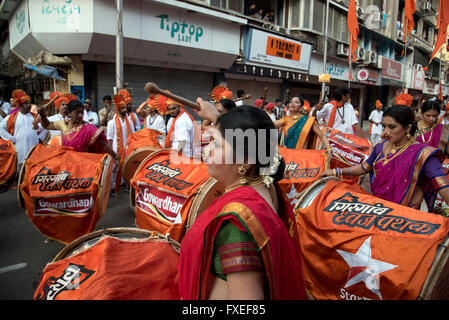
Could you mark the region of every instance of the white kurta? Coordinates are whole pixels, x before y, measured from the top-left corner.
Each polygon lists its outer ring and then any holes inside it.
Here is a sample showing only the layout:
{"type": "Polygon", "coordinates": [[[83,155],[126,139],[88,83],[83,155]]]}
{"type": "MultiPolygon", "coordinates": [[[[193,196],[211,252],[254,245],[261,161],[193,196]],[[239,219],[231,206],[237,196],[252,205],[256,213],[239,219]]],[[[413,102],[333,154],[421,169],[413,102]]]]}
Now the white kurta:
{"type": "MultiPolygon", "coordinates": [[[[358,124],[358,120],[355,113],[353,106],[349,103],[345,103],[343,107],[337,110],[335,118],[333,125],[333,128],[342,132],[346,134],[354,134],[353,125],[358,124]],[[342,114],[344,116],[342,119],[342,114]]],[[[318,119],[323,119],[324,123],[328,123],[334,106],[332,103],[328,103],[323,106],[322,110],[318,111],[316,115],[318,119]]]]}
{"type": "MultiPolygon", "coordinates": [[[[189,116],[185,113],[184,113],[176,120],[175,125],[173,132],[173,138],[171,139],[172,143],[172,149],[177,150],[179,145],[180,141],[186,141],[182,150],[182,154],[188,157],[193,157],[194,135],[194,127],[192,121],[189,116]]],[[[169,132],[174,119],[175,118],[170,118],[167,124],[167,132],[169,132]]],[[[166,139],[169,139],[168,135],[166,139]]]]}
{"type": "Polygon", "coordinates": [[[84,110],[84,116],[83,120],[93,125],[98,127],[99,125],[99,118],[97,113],[93,111],[88,111],[84,110]]]}
{"type": "Polygon", "coordinates": [[[145,127],[147,128],[156,130],[162,133],[157,139],[163,148],[165,144],[165,140],[166,130],[164,119],[158,114],[154,114],[156,115],[154,117],[148,116],[146,117],[145,122],[145,127]]]}
{"type": "MultiPolygon", "coordinates": [[[[117,131],[115,119],[115,115],[114,118],[108,122],[107,127],[107,132],[106,136],[108,141],[111,140],[113,141],[112,146],[114,152],[117,152],[117,131]]],[[[127,141],[129,137],[127,136],[126,123],[125,121],[128,121],[130,126],[131,134],[135,132],[134,127],[131,121],[128,117],[123,118],[119,117],[119,120],[121,125],[123,141],[123,147],[125,146],[127,141]]]]}
{"type": "Polygon", "coordinates": [[[380,125],[372,124],[371,129],[371,135],[380,135],[382,132],[382,126],[380,123],[382,120],[383,115],[383,111],[373,110],[370,115],[369,120],[379,124],[380,125]]]}
{"type": "MultiPolygon", "coordinates": [[[[65,118],[58,113],[49,117],[48,116],[48,120],[51,122],[54,122],[64,120],[64,119],[65,118]]],[[[50,139],[51,138],[57,135],[61,135],[61,131],[59,130],[49,130],[50,135],[50,139]]]]}
{"type": "Polygon", "coordinates": [[[13,137],[7,130],[7,123],[11,115],[8,115],[0,124],[0,137],[5,140],[11,140],[14,144],[17,152],[18,162],[19,164],[23,164],[25,158],[29,152],[35,145],[39,143],[39,140],[44,140],[46,135],[47,131],[41,127],[37,130],[33,130],[33,125],[34,117],[29,113],[24,115],[19,110],[15,125],[14,133],[13,137]]]}
{"type": "MultiPolygon", "coordinates": [[[[136,113],[132,112],[132,116],[135,118],[136,122],[135,131],[137,131],[141,130],[141,126],[139,118],[136,113]]],[[[127,116],[133,125],[133,121],[131,117],[131,114],[127,114],[127,116]]]]}

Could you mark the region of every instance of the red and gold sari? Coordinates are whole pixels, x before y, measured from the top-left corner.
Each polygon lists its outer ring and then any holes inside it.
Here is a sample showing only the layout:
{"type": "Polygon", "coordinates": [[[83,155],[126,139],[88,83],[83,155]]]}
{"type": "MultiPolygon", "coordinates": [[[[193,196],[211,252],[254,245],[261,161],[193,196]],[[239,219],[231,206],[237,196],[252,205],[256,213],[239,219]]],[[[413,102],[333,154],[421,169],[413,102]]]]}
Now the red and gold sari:
{"type": "Polygon", "coordinates": [[[284,209],[281,216],[277,215],[266,201],[252,187],[241,187],[227,193],[214,201],[209,208],[199,216],[190,230],[186,233],[181,245],[180,260],[178,265],[179,285],[182,298],[186,300],[207,299],[208,295],[208,288],[212,279],[211,267],[215,241],[218,232],[223,223],[230,222],[240,229],[246,230],[255,242],[263,262],[263,267],[268,288],[269,299],[278,300],[284,300],[307,299],[302,268],[302,256],[300,252],[298,235],[292,210],[287,201],[283,200],[284,209]]]}

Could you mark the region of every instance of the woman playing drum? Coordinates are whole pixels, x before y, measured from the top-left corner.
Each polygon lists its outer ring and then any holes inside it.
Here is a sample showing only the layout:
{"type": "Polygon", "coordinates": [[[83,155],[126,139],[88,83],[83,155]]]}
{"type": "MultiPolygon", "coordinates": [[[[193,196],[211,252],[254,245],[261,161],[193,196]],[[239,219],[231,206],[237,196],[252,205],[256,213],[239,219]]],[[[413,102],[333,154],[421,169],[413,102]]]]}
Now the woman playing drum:
{"type": "Polygon", "coordinates": [[[291,149],[308,149],[312,141],[311,136],[314,134],[319,137],[329,151],[333,150],[332,149],[326,137],[319,127],[315,117],[305,115],[303,110],[304,100],[300,97],[293,97],[289,105],[289,115],[285,116],[279,120],[274,121],[274,123],[276,128],[281,128],[282,135],[281,144],[284,147],[291,149]]]}
{"type": "Polygon", "coordinates": [[[416,140],[421,143],[428,145],[432,147],[441,149],[444,155],[447,156],[449,153],[449,146],[448,142],[449,134],[449,128],[447,125],[439,124],[438,121],[438,117],[440,113],[440,105],[439,101],[435,100],[427,100],[421,107],[421,119],[418,123],[418,130],[416,136],[416,140]]]}
{"type": "Polygon", "coordinates": [[[68,107],[69,120],[62,120],[54,122],[49,122],[43,109],[39,111],[42,121],[43,127],[50,130],[60,130],[62,133],[62,146],[72,147],[75,151],[80,152],[103,153],[109,153],[115,160],[119,160],[120,156],[116,154],[108,144],[104,132],[100,129],[84,121],[83,122],[84,110],[83,103],[77,99],[74,99],[69,102],[68,107]]]}
{"type": "MultiPolygon", "coordinates": [[[[178,266],[180,291],[183,299],[307,299],[301,264],[302,258],[299,248],[299,242],[292,209],[277,187],[276,182],[282,179],[285,165],[277,150],[277,139],[270,139],[270,131],[276,131],[273,123],[264,110],[249,106],[241,106],[219,116],[215,123],[215,128],[209,128],[213,140],[205,150],[204,158],[210,175],[216,179],[223,195],[214,201],[195,221],[192,227],[186,234],[181,243],[180,262],[178,266]],[[242,132],[251,136],[239,142],[242,132]]],[[[201,107],[199,115],[206,109],[215,112],[213,106],[199,98],[197,102],[201,107]]]]}
{"type": "Polygon", "coordinates": [[[326,170],[322,176],[342,175],[357,176],[370,173],[371,190],[374,196],[399,204],[420,210],[423,198],[426,202],[429,212],[431,212],[438,192],[447,203],[449,199],[449,181],[442,168],[441,163],[443,156],[441,150],[417,142],[413,137],[417,129],[414,112],[410,107],[402,105],[396,105],[384,112],[382,121],[383,131],[382,135],[386,140],[376,145],[368,159],[360,165],[341,169],[326,170]]]}

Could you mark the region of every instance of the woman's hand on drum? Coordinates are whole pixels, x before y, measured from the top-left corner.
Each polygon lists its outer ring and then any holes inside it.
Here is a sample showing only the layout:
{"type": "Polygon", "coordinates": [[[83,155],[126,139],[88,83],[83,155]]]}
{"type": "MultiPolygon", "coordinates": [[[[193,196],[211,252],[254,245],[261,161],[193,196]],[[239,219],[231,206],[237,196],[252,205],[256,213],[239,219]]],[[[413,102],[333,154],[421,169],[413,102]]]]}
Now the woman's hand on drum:
{"type": "Polygon", "coordinates": [[[334,176],[334,171],[331,169],[328,169],[324,170],[322,174],[321,173],[320,178],[322,178],[330,176],[334,176]]]}

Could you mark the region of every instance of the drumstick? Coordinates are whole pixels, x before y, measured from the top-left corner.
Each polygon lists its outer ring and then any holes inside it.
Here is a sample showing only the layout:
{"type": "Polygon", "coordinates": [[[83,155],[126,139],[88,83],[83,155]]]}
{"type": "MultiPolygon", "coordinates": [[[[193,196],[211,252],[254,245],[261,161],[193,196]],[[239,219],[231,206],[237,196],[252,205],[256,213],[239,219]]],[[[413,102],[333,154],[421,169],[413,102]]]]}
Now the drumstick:
{"type": "Polygon", "coordinates": [[[40,107],[37,110],[38,115],[40,112],[41,111],[48,108],[55,100],[59,98],[59,95],[56,95],[55,97],[46,104],[45,105],[40,107]]]}
{"type": "Polygon", "coordinates": [[[261,108],[263,108],[263,107],[265,103],[268,90],[268,87],[265,87],[264,89],[264,93],[263,100],[261,108]]]}
{"type": "Polygon", "coordinates": [[[246,95],[246,96],[239,98],[238,98],[232,101],[236,102],[247,99],[249,99],[252,97],[250,95],[246,95]]]}
{"type": "Polygon", "coordinates": [[[145,84],[145,91],[149,94],[160,94],[169,98],[185,106],[187,106],[195,110],[200,111],[201,107],[195,103],[191,101],[177,95],[161,90],[155,83],[149,82],[145,84]]]}

